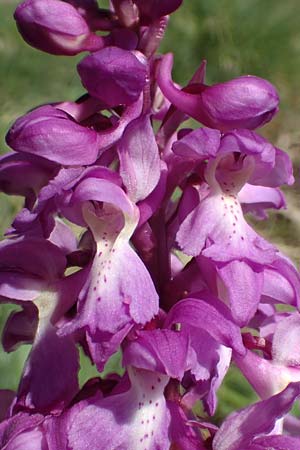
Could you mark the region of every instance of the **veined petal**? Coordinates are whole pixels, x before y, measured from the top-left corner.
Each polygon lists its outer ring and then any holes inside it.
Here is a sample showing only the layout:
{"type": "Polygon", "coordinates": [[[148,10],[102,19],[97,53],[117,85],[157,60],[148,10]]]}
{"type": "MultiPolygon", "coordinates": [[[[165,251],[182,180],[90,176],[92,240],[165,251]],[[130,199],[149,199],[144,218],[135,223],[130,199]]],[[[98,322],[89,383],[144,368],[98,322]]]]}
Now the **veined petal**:
{"type": "Polygon", "coordinates": [[[226,288],[225,298],[221,295],[225,292],[219,288],[219,296],[224,300],[229,302],[233,318],[241,326],[245,326],[254,315],[258,307],[259,302],[261,298],[263,288],[264,274],[261,267],[256,268],[242,261],[235,260],[221,266],[217,270],[218,274],[226,288]]]}
{"type": "Polygon", "coordinates": [[[149,116],[143,116],[129,123],[124,133],[119,145],[120,172],[129,197],[134,202],[141,201],[147,197],[153,190],[159,181],[160,175],[160,161],[158,148],[151,124],[149,116]]]}
{"type": "Polygon", "coordinates": [[[140,331],[136,340],[129,342],[125,349],[123,359],[124,365],[132,365],[136,367],[167,374],[169,377],[181,379],[186,369],[186,356],[188,352],[188,346],[189,342],[186,334],[167,329],[158,329],[150,331],[140,331]]]}
{"type": "Polygon", "coordinates": [[[204,299],[191,298],[180,301],[170,310],[164,324],[165,327],[170,327],[176,323],[188,325],[192,327],[199,328],[205,331],[219,343],[234,349],[240,354],[244,354],[245,352],[244,347],[241,340],[241,336],[239,327],[233,323],[229,309],[219,300],[210,295],[200,294],[204,299]]]}

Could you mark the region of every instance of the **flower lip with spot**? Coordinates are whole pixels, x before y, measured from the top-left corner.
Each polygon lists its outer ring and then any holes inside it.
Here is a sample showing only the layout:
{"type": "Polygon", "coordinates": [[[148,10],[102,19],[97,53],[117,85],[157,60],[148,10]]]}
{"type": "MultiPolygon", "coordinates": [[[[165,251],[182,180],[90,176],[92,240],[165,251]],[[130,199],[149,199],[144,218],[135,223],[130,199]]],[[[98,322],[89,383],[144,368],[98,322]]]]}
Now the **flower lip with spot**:
{"type": "Polygon", "coordinates": [[[139,217],[138,209],[129,199],[120,187],[108,180],[90,177],[81,181],[75,190],[72,201],[82,207],[82,218],[85,224],[89,226],[96,244],[96,250],[87,281],[79,296],[78,313],[75,319],[60,330],[60,334],[69,334],[78,329],[86,329],[90,350],[96,360],[97,366],[101,369],[109,356],[114,352],[129,330],[135,324],[146,324],[158,311],[158,297],[150,276],[141,260],[130,245],[129,241],[138,223],[139,217]]]}
{"type": "Polygon", "coordinates": [[[175,153],[192,161],[196,164],[204,164],[204,175],[209,188],[209,194],[191,212],[183,221],[177,234],[177,240],[183,250],[191,255],[196,256],[203,252],[204,256],[223,262],[235,259],[242,259],[263,264],[273,262],[275,255],[275,249],[253,231],[244,219],[240,203],[238,198],[238,194],[245,184],[249,183],[275,187],[284,182],[288,184],[292,181],[292,167],[289,159],[284,160],[282,151],[275,148],[263,138],[248,130],[239,130],[225,133],[221,135],[219,131],[204,128],[189,132],[172,145],[175,153]],[[278,175],[280,166],[284,168],[284,177],[278,175]]]}

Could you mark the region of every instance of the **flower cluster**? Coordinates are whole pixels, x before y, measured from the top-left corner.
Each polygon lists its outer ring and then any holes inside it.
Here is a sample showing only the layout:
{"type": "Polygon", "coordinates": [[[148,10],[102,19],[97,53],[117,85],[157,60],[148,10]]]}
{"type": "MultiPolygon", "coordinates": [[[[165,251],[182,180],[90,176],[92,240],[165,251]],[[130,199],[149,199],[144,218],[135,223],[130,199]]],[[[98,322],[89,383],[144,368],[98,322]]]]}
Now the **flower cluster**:
{"type": "Polygon", "coordinates": [[[253,230],[243,216],[247,213],[266,219],[268,209],[286,207],[280,186],[293,184],[292,165],[288,155],[254,131],[274,117],[280,100],[272,84],[252,75],[209,86],[205,82],[206,62],[202,62],[186,87],[181,87],[171,79],[173,56],[156,54],[171,13],[181,6],[182,0],[111,0],[111,10],[99,9],[96,0],[26,0],[16,8],[15,17],[20,34],[31,46],[55,55],[72,55],[88,51],[76,68],[86,93],[77,100],[39,106],[15,121],[6,138],[12,151],[1,159],[0,188],[4,193],[24,196],[24,208],[18,213],[0,246],[0,301],[16,303],[21,308],[9,316],[3,332],[3,348],[10,352],[23,343],[33,343],[16,393],[1,391],[0,445],[4,450],[227,450],[300,449],[299,425],[289,412],[300,391],[300,276],[293,263],[253,230]],[[218,427],[212,418],[217,408],[217,392],[232,362],[250,382],[261,400],[228,416],[218,427]],[[79,346],[101,372],[112,355],[121,351],[124,373],[90,379],[81,389],[78,384],[79,346]],[[199,124],[196,129],[184,128],[185,120],[193,117],[199,124]],[[277,304],[289,305],[284,312],[277,304]]]}

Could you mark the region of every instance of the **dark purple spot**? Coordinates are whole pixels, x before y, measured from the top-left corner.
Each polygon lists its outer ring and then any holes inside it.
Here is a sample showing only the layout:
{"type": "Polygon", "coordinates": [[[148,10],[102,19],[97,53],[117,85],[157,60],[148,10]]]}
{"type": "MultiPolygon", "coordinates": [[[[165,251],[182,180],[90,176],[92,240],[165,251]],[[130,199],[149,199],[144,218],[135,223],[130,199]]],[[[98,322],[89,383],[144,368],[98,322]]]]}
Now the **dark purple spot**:
{"type": "Polygon", "coordinates": [[[241,240],[244,240],[244,238],[245,237],[241,236],[241,240]]]}
{"type": "Polygon", "coordinates": [[[96,285],[93,289],[93,291],[96,291],[97,290],[96,285]]]}
{"type": "Polygon", "coordinates": [[[149,400],[149,404],[152,404],[152,400],[149,400]]]}
{"type": "Polygon", "coordinates": [[[236,234],[236,230],[235,231],[234,229],[233,234],[236,234]]]}
{"type": "Polygon", "coordinates": [[[155,414],[154,416],[153,414],[153,420],[157,419],[156,418],[155,414]]]}
{"type": "Polygon", "coordinates": [[[99,258],[102,254],[102,251],[101,250],[98,254],[99,258]]]}
{"type": "Polygon", "coordinates": [[[142,426],[144,424],[144,420],[142,420],[141,422],[142,426]]]}
{"type": "Polygon", "coordinates": [[[153,390],[156,388],[152,385],[151,388],[153,390]]]}
{"type": "Polygon", "coordinates": [[[146,396],[144,392],[143,395],[144,400],[146,396]]]}
{"type": "Polygon", "coordinates": [[[105,283],[107,282],[107,278],[105,274],[103,278],[103,279],[105,283]]]}
{"type": "Polygon", "coordinates": [[[157,403],[156,401],[155,406],[158,407],[159,405],[158,401],[157,403]]]}
{"type": "Polygon", "coordinates": [[[224,197],[222,195],[221,200],[224,201],[224,197]]]}
{"type": "Polygon", "coordinates": [[[157,380],[160,384],[161,380],[158,376],[157,380]]]}
{"type": "Polygon", "coordinates": [[[236,223],[231,224],[234,226],[236,226],[236,223]]]}

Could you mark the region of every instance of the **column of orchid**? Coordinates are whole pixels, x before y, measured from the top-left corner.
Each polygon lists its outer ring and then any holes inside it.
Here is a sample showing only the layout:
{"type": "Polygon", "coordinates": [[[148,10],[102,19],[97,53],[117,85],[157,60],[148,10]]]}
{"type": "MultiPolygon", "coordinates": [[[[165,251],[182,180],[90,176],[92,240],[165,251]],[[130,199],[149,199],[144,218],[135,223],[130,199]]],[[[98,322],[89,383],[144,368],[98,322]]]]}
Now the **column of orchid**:
{"type": "Polygon", "coordinates": [[[13,302],[21,307],[8,318],[2,337],[4,350],[11,351],[24,342],[33,344],[16,393],[2,390],[0,436],[1,449],[66,450],[227,450],[300,449],[298,421],[288,414],[300,391],[300,277],[292,262],[253,230],[244,217],[245,212],[266,219],[268,209],[286,207],[281,185],[294,183],[290,157],[254,131],[271,120],[278,110],[279,97],[271,83],[254,76],[244,76],[212,86],[205,85],[206,62],[202,62],[188,85],[182,88],[171,79],[173,56],[156,54],[171,13],[180,7],[182,0],[112,0],[110,9],[100,9],[95,0],[27,0],[17,7],[15,17],[19,31],[28,44],[54,55],[73,55],[87,51],[77,68],[85,92],[79,100],[39,106],[15,121],[6,138],[12,151],[1,158],[0,187],[4,193],[24,196],[24,208],[18,213],[0,246],[0,302],[13,302]],[[231,364],[236,364],[262,400],[230,415],[218,427],[214,420],[218,390],[231,364]],[[89,380],[82,388],[78,386],[79,346],[101,372],[111,356],[121,350],[124,376],[114,374],[89,380]],[[186,119],[193,118],[200,124],[196,129],[184,128],[186,119]],[[290,305],[289,312],[279,312],[278,304],[290,305]],[[202,408],[203,416],[195,415],[202,408]]]}

